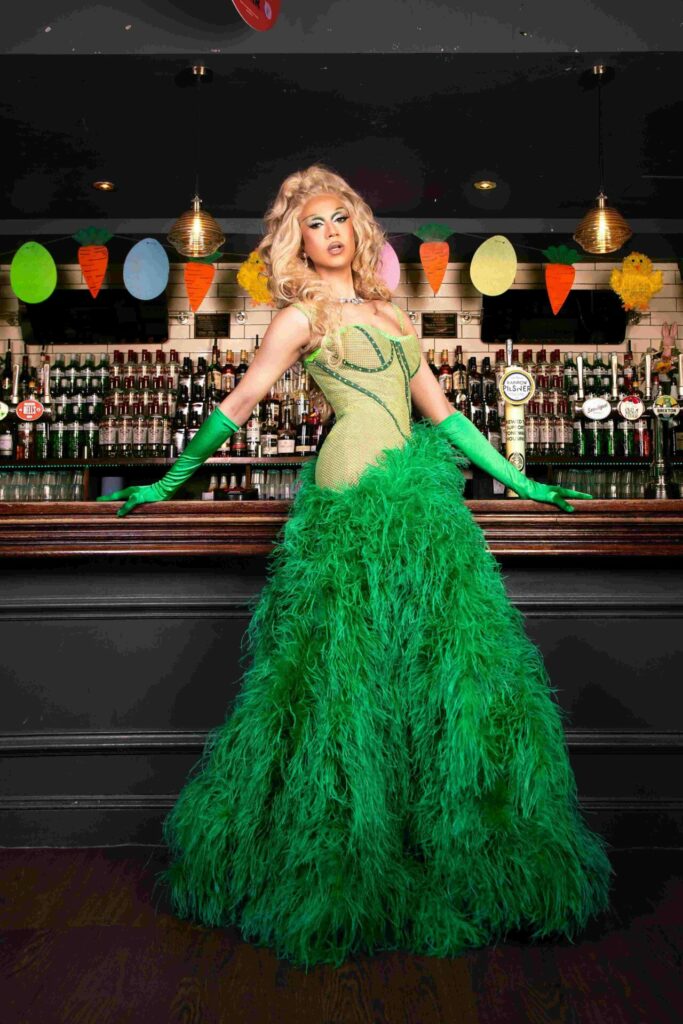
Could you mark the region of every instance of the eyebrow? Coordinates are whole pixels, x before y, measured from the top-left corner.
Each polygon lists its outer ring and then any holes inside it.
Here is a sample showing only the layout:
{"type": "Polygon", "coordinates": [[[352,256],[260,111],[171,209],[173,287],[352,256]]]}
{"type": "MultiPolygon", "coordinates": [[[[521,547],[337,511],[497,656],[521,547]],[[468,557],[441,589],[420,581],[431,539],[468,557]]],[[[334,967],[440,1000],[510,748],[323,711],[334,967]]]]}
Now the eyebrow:
{"type": "MultiPolygon", "coordinates": [[[[325,219],[319,214],[313,214],[306,217],[302,219],[309,220],[316,217],[320,217],[321,219],[325,219]]],[[[335,209],[330,216],[332,216],[338,212],[345,211],[346,207],[340,207],[335,209]]]]}

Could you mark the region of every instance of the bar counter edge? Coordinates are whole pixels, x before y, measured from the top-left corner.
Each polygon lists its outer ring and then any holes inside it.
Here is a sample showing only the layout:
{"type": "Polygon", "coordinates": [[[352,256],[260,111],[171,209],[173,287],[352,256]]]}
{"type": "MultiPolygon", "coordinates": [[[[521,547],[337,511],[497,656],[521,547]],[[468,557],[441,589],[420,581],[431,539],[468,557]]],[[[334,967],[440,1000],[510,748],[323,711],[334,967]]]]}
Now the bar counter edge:
{"type": "MultiPolygon", "coordinates": [[[[262,501],[209,502],[185,501],[156,502],[140,506],[123,518],[115,514],[123,503],[73,502],[1,503],[0,508],[0,557],[11,558],[132,555],[149,557],[174,556],[184,557],[217,555],[260,556],[269,554],[281,530],[287,524],[291,501],[262,501]]],[[[683,553],[683,502],[679,500],[575,500],[573,513],[549,505],[517,499],[466,500],[466,504],[484,534],[488,548],[495,556],[553,556],[680,557],[683,553]]]]}

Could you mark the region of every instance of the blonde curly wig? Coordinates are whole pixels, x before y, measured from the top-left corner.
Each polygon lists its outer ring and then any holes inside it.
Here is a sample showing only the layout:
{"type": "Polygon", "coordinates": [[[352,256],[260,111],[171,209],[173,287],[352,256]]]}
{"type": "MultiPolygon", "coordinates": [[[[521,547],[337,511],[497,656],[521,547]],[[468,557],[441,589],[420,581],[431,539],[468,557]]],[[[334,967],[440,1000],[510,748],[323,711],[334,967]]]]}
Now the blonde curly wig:
{"type": "Polygon", "coordinates": [[[314,164],[306,169],[292,173],[281,184],[276,197],[264,216],[266,233],[256,249],[266,267],[268,288],[278,309],[297,301],[306,304],[311,315],[311,339],[302,357],[317,348],[321,348],[321,357],[330,367],[338,366],[342,359],[340,330],[342,325],[341,308],[330,287],[303,259],[303,238],[298,218],[305,203],[314,195],[330,193],[339,196],[351,213],[356,249],[351,268],[355,294],[364,299],[391,299],[391,291],[377,273],[386,236],[375,220],[371,209],[360,195],[340,176],[323,164],[314,164]]]}

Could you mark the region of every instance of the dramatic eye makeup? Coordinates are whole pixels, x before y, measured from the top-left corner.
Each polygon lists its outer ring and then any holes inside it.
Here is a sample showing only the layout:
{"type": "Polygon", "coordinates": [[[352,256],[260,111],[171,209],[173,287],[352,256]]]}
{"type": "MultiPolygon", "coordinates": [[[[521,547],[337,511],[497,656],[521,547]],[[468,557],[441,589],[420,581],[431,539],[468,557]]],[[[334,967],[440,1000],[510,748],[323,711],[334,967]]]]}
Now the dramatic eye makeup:
{"type": "MultiPolygon", "coordinates": [[[[307,219],[305,223],[306,223],[308,227],[314,227],[323,222],[322,218],[318,215],[311,215],[312,220],[307,219]]],[[[337,217],[338,214],[342,214],[344,220],[348,219],[348,215],[344,209],[339,209],[334,211],[331,217],[337,217]]]]}

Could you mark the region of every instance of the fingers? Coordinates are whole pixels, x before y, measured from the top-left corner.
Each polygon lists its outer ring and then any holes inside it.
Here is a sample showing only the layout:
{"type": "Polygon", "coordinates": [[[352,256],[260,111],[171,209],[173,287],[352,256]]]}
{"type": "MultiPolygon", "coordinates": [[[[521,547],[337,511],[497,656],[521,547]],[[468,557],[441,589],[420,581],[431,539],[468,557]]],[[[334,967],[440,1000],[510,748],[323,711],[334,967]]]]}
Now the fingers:
{"type": "Polygon", "coordinates": [[[594,496],[590,493],[577,491],[564,488],[560,488],[560,493],[565,496],[570,497],[576,497],[586,499],[593,499],[594,496]]]}
{"type": "Polygon", "coordinates": [[[96,500],[99,501],[103,501],[124,500],[128,498],[135,489],[136,488],[132,486],[112,493],[111,494],[99,496],[96,500]]]}

